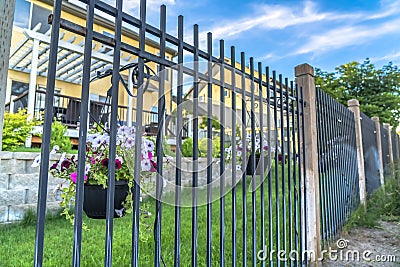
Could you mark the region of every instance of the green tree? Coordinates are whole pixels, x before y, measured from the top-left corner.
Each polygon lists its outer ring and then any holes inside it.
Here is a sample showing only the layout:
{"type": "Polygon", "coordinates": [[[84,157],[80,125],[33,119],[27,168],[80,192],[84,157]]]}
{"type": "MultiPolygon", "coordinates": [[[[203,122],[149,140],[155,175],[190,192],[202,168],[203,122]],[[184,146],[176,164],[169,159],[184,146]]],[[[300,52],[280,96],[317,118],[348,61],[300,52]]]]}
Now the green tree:
{"type": "Polygon", "coordinates": [[[330,73],[317,68],[315,77],[316,85],[326,92],[342,104],[347,106],[347,101],[351,99],[357,99],[360,103],[360,110],[370,117],[379,116],[381,123],[388,123],[394,127],[398,126],[400,118],[400,70],[390,62],[380,69],[375,67],[368,58],[362,63],[352,62],[336,67],[334,72],[330,73]]]}

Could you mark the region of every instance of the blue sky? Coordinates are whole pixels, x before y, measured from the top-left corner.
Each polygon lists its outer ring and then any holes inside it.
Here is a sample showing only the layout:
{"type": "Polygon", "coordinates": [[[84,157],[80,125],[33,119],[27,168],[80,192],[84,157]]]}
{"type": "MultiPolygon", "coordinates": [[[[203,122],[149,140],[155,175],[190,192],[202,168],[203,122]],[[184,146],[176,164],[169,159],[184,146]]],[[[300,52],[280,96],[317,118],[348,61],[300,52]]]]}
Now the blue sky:
{"type": "MultiPolygon", "coordinates": [[[[217,45],[219,39],[224,39],[226,44],[226,55],[228,55],[230,46],[235,45],[238,52],[245,51],[247,57],[253,56],[256,61],[260,61],[288,77],[293,77],[293,67],[305,62],[328,71],[333,71],[336,66],[352,61],[362,61],[367,57],[379,67],[391,61],[396,65],[400,65],[400,0],[355,0],[349,1],[339,0],[333,1],[257,0],[244,1],[214,0],[148,0],[148,21],[154,25],[158,25],[159,4],[167,4],[168,32],[176,34],[177,15],[184,15],[186,41],[191,42],[193,24],[199,24],[203,49],[205,46],[205,37],[207,32],[212,31],[217,45]]],[[[125,10],[138,15],[138,0],[124,0],[125,10]]],[[[215,46],[215,54],[218,55],[219,47],[215,46]]]]}
{"type": "MultiPolygon", "coordinates": [[[[250,0],[244,1],[228,0],[147,0],[148,6],[147,11],[149,24],[159,26],[159,7],[162,3],[167,5],[167,12],[168,32],[175,35],[177,31],[177,15],[183,15],[185,27],[185,41],[192,43],[192,30],[194,24],[198,24],[200,29],[201,49],[207,49],[205,40],[207,32],[213,32],[215,55],[219,54],[218,39],[224,39],[226,46],[225,55],[229,56],[231,45],[235,45],[238,59],[240,51],[244,51],[248,60],[250,56],[266,65],[287,77],[293,78],[293,67],[304,62],[328,71],[333,71],[336,66],[352,61],[362,62],[367,57],[379,67],[391,61],[396,65],[400,65],[400,11],[400,0],[354,0],[350,1],[338,0],[332,1],[324,0],[320,1],[282,0],[250,0]]],[[[124,10],[135,16],[139,16],[139,0],[124,0],[124,10]]],[[[26,23],[27,16],[15,19],[17,23],[26,23]]],[[[17,10],[23,9],[25,5],[18,6],[24,0],[18,0],[17,4],[17,10]]],[[[116,0],[102,0],[114,4],[116,0]]],[[[68,0],[74,3],[78,0],[68,0]]]]}

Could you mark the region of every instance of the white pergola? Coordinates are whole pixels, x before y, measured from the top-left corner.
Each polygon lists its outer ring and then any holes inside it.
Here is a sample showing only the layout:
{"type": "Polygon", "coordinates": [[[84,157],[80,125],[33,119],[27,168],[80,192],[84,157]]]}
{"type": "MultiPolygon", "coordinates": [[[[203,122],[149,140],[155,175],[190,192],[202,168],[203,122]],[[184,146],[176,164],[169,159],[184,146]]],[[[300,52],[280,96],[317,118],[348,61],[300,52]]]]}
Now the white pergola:
{"type": "MultiPolygon", "coordinates": [[[[31,30],[27,29],[23,30],[25,37],[10,54],[9,63],[9,69],[30,74],[28,97],[28,115],[33,116],[34,111],[35,95],[37,80],[37,76],[47,77],[47,72],[49,57],[50,45],[50,30],[44,34],[39,32],[40,24],[31,30]]],[[[58,53],[58,62],[56,72],[56,79],[75,84],[81,84],[82,80],[84,56],[84,41],[78,42],[77,39],[81,39],[74,35],[67,40],[66,35],[63,31],[60,35],[58,53]]],[[[91,64],[91,79],[95,77],[98,72],[103,72],[112,68],[114,48],[103,45],[95,44],[93,46],[91,64]]],[[[128,96],[128,100],[127,121],[128,125],[132,125],[132,97],[128,96]]],[[[131,63],[133,56],[125,53],[121,53],[121,66],[131,63]]],[[[128,86],[131,90],[133,86],[131,79],[128,79],[128,86]]],[[[130,78],[132,73],[128,73],[130,78]]]]}

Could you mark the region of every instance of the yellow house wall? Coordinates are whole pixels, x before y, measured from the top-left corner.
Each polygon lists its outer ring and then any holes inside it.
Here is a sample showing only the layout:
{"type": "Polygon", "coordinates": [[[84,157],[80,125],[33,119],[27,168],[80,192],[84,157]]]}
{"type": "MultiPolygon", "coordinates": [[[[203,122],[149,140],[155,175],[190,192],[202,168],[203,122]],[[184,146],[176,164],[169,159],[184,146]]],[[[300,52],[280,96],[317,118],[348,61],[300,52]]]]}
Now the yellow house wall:
{"type": "MultiPolygon", "coordinates": [[[[79,98],[81,94],[81,85],[56,80],[56,88],[60,89],[60,93],[66,95],[79,98]]],[[[17,71],[9,70],[7,93],[7,102],[10,101],[11,93],[11,80],[29,83],[29,74],[17,71]]],[[[101,80],[93,82],[90,87],[90,93],[105,96],[107,91],[111,85],[111,78],[105,78],[101,80]]],[[[158,93],[156,92],[145,92],[144,97],[144,110],[151,110],[152,106],[157,105],[158,93]]],[[[13,31],[11,50],[12,52],[24,38],[23,29],[14,26],[13,31]]],[[[62,18],[73,22],[82,26],[86,25],[86,21],[72,14],[62,11],[62,18]]],[[[128,105],[128,95],[122,85],[120,85],[119,92],[119,105],[126,106],[128,105]]],[[[65,33],[64,40],[69,40],[72,36],[76,36],[75,44],[81,43],[84,39],[84,37],[75,35],[73,33],[62,30],[60,31],[65,33]]],[[[96,24],[94,26],[94,31],[101,33],[106,32],[113,34],[113,30],[103,26],[96,24]]],[[[138,48],[138,41],[130,37],[122,36],[122,41],[138,48]]],[[[32,0],[31,2],[51,11],[53,7],[40,1],[32,0]]],[[[44,87],[46,86],[46,78],[38,76],[37,79],[37,85],[44,87]]],[[[147,45],[145,50],[156,55],[158,54],[158,48],[147,45]]],[[[155,71],[157,67],[155,63],[148,63],[148,66],[155,71]]],[[[171,85],[171,79],[165,82],[165,87],[170,89],[171,85]]],[[[130,55],[124,51],[121,55],[122,60],[126,58],[130,55]]],[[[167,93],[165,98],[168,104],[171,99],[171,94],[167,93]]],[[[97,44],[95,50],[100,49],[102,45],[97,42],[93,42],[93,44],[97,44]]],[[[166,105],[167,113],[170,112],[170,105],[166,105]]],[[[133,100],[133,107],[137,106],[135,97],[133,100]]],[[[138,57],[131,55],[130,62],[138,57]]],[[[128,71],[126,71],[121,74],[128,76],[128,71]]],[[[171,59],[172,55],[167,53],[167,57],[171,59]]],[[[133,94],[136,95],[137,90],[135,88],[133,94]]],[[[171,91],[166,89],[165,92],[170,92],[171,91]]]]}

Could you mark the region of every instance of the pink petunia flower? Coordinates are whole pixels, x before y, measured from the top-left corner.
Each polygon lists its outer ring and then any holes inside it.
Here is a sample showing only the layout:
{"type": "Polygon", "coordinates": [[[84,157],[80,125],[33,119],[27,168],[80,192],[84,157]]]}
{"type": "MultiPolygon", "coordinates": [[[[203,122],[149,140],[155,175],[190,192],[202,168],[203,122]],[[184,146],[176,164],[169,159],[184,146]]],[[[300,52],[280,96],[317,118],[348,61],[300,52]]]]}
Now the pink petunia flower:
{"type": "MultiPolygon", "coordinates": [[[[75,182],[76,184],[77,178],[77,172],[74,172],[70,174],[70,177],[74,184],[75,182]]],[[[87,177],[85,174],[84,176],[84,181],[88,180],[87,179],[87,177]]]]}

